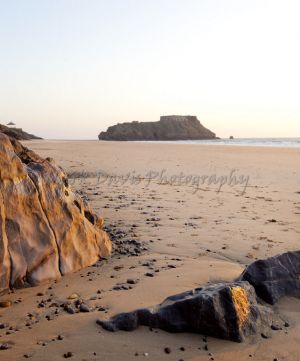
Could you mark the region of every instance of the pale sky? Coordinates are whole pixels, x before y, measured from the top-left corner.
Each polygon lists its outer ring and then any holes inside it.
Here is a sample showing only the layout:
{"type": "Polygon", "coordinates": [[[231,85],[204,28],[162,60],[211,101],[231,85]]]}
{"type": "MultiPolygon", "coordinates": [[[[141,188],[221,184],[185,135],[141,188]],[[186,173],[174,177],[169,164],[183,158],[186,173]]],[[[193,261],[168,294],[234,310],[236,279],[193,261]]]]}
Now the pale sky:
{"type": "Polygon", "coordinates": [[[100,131],[115,123],[134,120],[147,121],[158,121],[160,115],[197,115],[203,124],[222,137],[233,135],[237,137],[300,137],[300,2],[295,0],[70,0],[0,0],[0,123],[5,124],[12,120],[25,130],[46,138],[79,139],[95,139],[100,131]]]}

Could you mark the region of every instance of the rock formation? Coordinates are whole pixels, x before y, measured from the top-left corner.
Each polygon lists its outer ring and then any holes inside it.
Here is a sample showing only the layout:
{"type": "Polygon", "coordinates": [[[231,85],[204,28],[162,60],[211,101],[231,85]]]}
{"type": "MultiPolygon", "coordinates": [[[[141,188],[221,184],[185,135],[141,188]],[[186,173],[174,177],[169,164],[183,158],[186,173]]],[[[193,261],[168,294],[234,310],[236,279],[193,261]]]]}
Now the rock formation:
{"type": "Polygon", "coordinates": [[[234,341],[241,342],[247,336],[257,333],[268,332],[273,322],[273,314],[270,308],[265,307],[257,303],[254,288],[247,282],[237,282],[235,283],[227,283],[215,284],[176,295],[168,298],[161,304],[154,308],[142,309],[128,313],[120,314],[114,317],[109,321],[97,321],[97,323],[107,330],[112,331],[122,330],[131,331],[142,325],[162,329],[169,332],[190,332],[203,334],[234,341]]]}
{"type": "Polygon", "coordinates": [[[0,124],[0,132],[5,134],[14,139],[21,140],[26,140],[39,139],[43,139],[41,138],[36,136],[25,132],[20,128],[13,128],[5,126],[0,124]]]}
{"type": "Polygon", "coordinates": [[[153,308],[143,309],[117,315],[108,321],[97,320],[97,323],[107,330],[112,331],[122,330],[131,331],[142,325],[159,328],[169,332],[190,332],[203,334],[239,342],[249,335],[260,334],[267,335],[270,328],[281,329],[283,321],[273,312],[272,308],[263,305],[260,299],[274,305],[280,298],[286,295],[300,297],[300,251],[286,253],[263,260],[259,260],[248,266],[236,282],[213,284],[167,298],[162,304],[153,308]]]}
{"type": "Polygon", "coordinates": [[[267,303],[274,304],[283,296],[289,296],[300,297],[300,251],[293,252],[289,252],[263,260],[257,260],[247,267],[241,276],[239,280],[247,281],[254,287],[258,296],[267,303]]]}
{"type": "Polygon", "coordinates": [[[17,141],[9,138],[5,135],[0,133],[0,293],[12,287],[23,287],[27,285],[36,285],[46,280],[56,279],[64,275],[95,263],[100,257],[109,255],[111,250],[111,243],[106,233],[101,230],[103,221],[95,215],[91,208],[76,194],[71,190],[64,172],[50,159],[43,159],[23,146],[17,141]]]}
{"type": "Polygon", "coordinates": [[[173,140],[191,140],[212,139],[216,139],[216,135],[208,129],[203,126],[197,118],[196,116],[161,116],[160,121],[154,122],[139,122],[135,121],[130,123],[122,123],[109,127],[106,132],[101,132],[98,137],[100,140],[129,141],[154,140],[170,141],[173,140]]]}

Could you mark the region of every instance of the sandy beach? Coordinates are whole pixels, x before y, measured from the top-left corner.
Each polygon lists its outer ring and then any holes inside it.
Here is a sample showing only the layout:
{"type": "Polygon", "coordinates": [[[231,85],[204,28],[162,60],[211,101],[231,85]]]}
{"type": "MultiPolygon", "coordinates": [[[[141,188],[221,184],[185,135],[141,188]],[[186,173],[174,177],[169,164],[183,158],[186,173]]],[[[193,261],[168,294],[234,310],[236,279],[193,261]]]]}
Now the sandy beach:
{"type": "Polygon", "coordinates": [[[290,324],[285,330],[274,331],[270,339],[249,340],[240,344],[216,339],[193,334],[174,334],[142,327],[133,332],[108,333],[95,324],[97,319],[107,319],[117,313],[158,304],[168,296],[203,285],[208,282],[232,280],[239,276],[245,267],[255,260],[268,257],[291,250],[299,250],[300,238],[300,149],[201,145],[165,144],[129,142],[77,141],[32,141],[23,143],[44,157],[52,157],[70,176],[70,184],[87,198],[92,206],[104,219],[108,229],[123,231],[125,239],[137,240],[141,246],[137,255],[117,253],[107,260],[57,281],[34,288],[18,290],[4,297],[14,302],[12,307],[0,310],[0,324],[8,323],[10,328],[0,329],[0,342],[9,342],[14,346],[0,354],[2,361],[14,361],[28,358],[35,361],[62,360],[67,352],[73,352],[72,360],[89,361],[154,360],[187,361],[214,360],[218,361],[241,360],[299,360],[300,324],[300,301],[292,298],[283,298],[276,307],[290,324]],[[51,310],[75,293],[86,300],[95,312],[74,314],[61,312],[52,317],[51,310]],[[134,284],[128,286],[127,279],[135,279],[134,284]],[[171,349],[170,355],[163,352],[167,346],[171,349]]]}

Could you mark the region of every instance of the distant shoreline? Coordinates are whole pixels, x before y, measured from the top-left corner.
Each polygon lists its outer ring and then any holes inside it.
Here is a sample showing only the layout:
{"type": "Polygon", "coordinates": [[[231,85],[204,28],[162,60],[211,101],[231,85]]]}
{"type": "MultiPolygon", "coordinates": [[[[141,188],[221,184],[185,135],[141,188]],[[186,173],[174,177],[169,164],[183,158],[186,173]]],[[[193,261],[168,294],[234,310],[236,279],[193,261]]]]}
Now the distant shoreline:
{"type": "MultiPolygon", "coordinates": [[[[231,139],[225,138],[206,140],[188,140],[166,141],[122,141],[124,143],[137,143],[160,144],[171,144],[194,145],[209,145],[228,146],[259,147],[294,148],[300,148],[300,137],[294,138],[291,137],[287,138],[239,138],[231,139]]],[[[43,139],[51,142],[71,142],[75,141],[82,142],[91,142],[89,141],[110,143],[117,142],[121,142],[121,141],[110,141],[94,139],[43,139]]],[[[38,142],[42,140],[33,140],[29,140],[29,142],[38,142]]]]}

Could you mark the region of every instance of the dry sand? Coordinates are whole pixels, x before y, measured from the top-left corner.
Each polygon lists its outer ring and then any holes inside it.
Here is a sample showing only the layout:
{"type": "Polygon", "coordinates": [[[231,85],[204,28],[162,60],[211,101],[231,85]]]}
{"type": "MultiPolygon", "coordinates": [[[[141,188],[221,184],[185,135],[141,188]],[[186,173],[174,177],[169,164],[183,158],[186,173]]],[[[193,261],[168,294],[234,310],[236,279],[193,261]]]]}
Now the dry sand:
{"type": "Polygon", "coordinates": [[[104,217],[108,226],[114,225],[133,239],[144,242],[148,250],[136,257],[121,256],[102,262],[99,267],[93,267],[65,277],[57,282],[30,289],[19,290],[2,298],[21,301],[6,309],[0,309],[0,323],[9,323],[13,330],[0,329],[0,342],[9,342],[12,346],[11,350],[0,351],[0,361],[23,360],[26,354],[33,360],[62,360],[65,353],[70,351],[74,354],[71,360],[100,360],[104,361],[145,360],[195,361],[210,360],[299,360],[300,346],[300,301],[292,298],[283,299],[277,307],[291,325],[287,330],[274,332],[271,339],[250,339],[240,344],[209,338],[207,342],[208,351],[204,349],[205,343],[201,335],[185,334],[169,334],[160,330],[151,331],[143,326],[133,333],[108,333],[95,324],[97,318],[106,319],[116,313],[159,303],[167,296],[196,287],[205,283],[223,280],[232,280],[240,274],[246,265],[259,258],[263,258],[290,250],[299,250],[300,232],[300,149],[291,149],[169,144],[157,144],[84,141],[35,141],[24,143],[43,156],[53,158],[68,172],[86,172],[84,177],[75,181],[73,187],[84,192],[89,198],[92,206],[104,217]],[[187,181],[187,175],[201,176],[206,175],[228,176],[235,168],[233,175],[249,177],[249,183],[244,193],[245,184],[233,186],[226,184],[217,192],[219,185],[204,183],[197,186],[190,184],[166,184],[159,178],[132,182],[126,178],[96,177],[99,172],[115,176],[136,175],[146,179],[148,172],[163,172],[163,176],[182,175],[182,182],[187,181]],[[72,315],[62,311],[52,320],[45,319],[50,312],[49,303],[63,303],[73,292],[89,302],[91,308],[102,306],[104,310],[72,315]],[[139,279],[138,283],[128,290],[112,290],[119,283],[125,283],[128,278],[139,279]],[[37,307],[40,301],[50,299],[46,307],[37,307]],[[164,347],[170,347],[172,352],[167,356],[164,351],[164,347]],[[149,266],[142,265],[152,260],[156,260],[149,266]],[[144,276],[148,272],[152,272],[154,277],[144,276]],[[57,335],[62,335],[63,340],[57,340],[57,335]]]}

